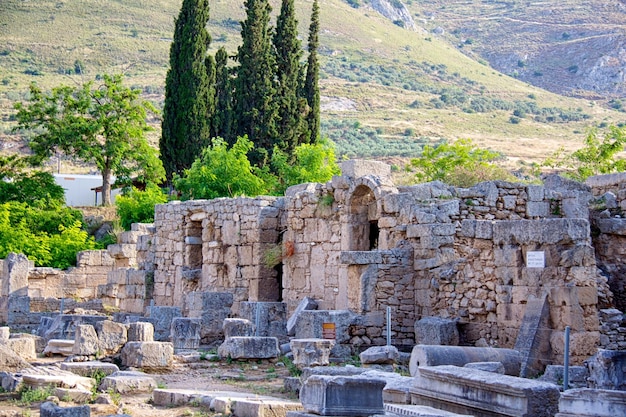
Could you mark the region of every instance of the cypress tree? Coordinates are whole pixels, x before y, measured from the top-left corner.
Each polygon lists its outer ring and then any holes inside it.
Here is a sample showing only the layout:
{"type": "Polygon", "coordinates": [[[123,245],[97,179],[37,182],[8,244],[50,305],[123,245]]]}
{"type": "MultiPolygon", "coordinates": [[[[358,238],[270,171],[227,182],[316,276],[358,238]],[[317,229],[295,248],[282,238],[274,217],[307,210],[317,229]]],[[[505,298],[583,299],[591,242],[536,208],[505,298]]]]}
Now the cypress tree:
{"type": "Polygon", "coordinates": [[[276,62],[278,86],[277,94],[278,112],[278,123],[277,127],[278,139],[278,146],[290,156],[295,148],[299,143],[302,132],[306,130],[306,119],[301,113],[299,98],[302,83],[301,76],[301,67],[300,60],[302,56],[302,51],[297,29],[298,24],[295,14],[294,0],[282,0],[281,12],[277,20],[276,31],[274,38],[274,49],[276,56],[276,62]]]}
{"type": "Polygon", "coordinates": [[[234,105],[236,121],[235,123],[237,136],[247,135],[256,148],[249,155],[251,163],[258,166],[263,166],[267,161],[277,137],[276,126],[277,110],[275,102],[275,60],[272,51],[272,42],[271,29],[269,25],[271,8],[267,0],[248,0],[244,2],[247,13],[246,20],[241,23],[242,29],[242,43],[238,50],[237,58],[239,63],[235,84],[234,105]]]}
{"type": "Polygon", "coordinates": [[[309,31],[307,68],[304,89],[304,94],[306,98],[309,109],[307,116],[308,129],[310,134],[309,139],[310,143],[316,143],[320,138],[320,103],[319,80],[319,63],[317,54],[317,50],[319,45],[319,30],[320,26],[319,19],[319,7],[318,0],[314,0],[309,31]]]}
{"type": "Polygon", "coordinates": [[[216,74],[215,85],[215,106],[216,106],[214,118],[212,124],[212,137],[221,137],[228,143],[232,145],[236,140],[232,134],[233,115],[232,106],[232,83],[231,71],[228,67],[228,54],[223,46],[216,52],[215,59],[216,74]]]}
{"type": "Polygon", "coordinates": [[[160,145],[161,158],[166,171],[167,179],[170,184],[174,173],[182,174],[183,170],[190,167],[194,160],[200,156],[201,149],[209,144],[211,114],[214,108],[211,76],[214,72],[212,59],[207,59],[207,52],[211,39],[206,27],[209,17],[209,0],[184,0],[180,12],[175,21],[175,30],[170,52],[170,67],[166,75],[165,98],[160,145]]]}

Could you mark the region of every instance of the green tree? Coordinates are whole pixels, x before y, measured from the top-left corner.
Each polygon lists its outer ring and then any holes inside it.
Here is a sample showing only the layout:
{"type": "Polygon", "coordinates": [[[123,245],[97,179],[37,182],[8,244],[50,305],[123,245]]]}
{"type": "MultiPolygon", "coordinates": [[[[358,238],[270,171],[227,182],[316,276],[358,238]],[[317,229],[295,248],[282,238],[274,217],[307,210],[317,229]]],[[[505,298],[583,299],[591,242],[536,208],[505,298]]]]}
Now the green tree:
{"type": "Polygon", "coordinates": [[[268,157],[274,146],[277,136],[276,126],[277,110],[275,99],[275,82],[276,68],[275,59],[272,53],[272,32],[269,25],[271,8],[267,0],[246,0],[244,3],[247,14],[246,20],[241,23],[242,44],[238,48],[237,59],[238,63],[235,86],[234,105],[236,117],[236,136],[246,136],[254,144],[254,148],[250,155],[252,165],[262,166],[269,162],[268,157]]]}
{"type": "Polygon", "coordinates": [[[274,39],[274,49],[276,56],[276,62],[278,85],[276,95],[276,101],[278,105],[278,115],[277,128],[278,140],[275,144],[280,149],[291,155],[306,130],[306,120],[302,111],[302,105],[299,95],[301,88],[301,66],[300,62],[302,51],[297,29],[298,23],[295,16],[294,0],[282,0],[281,13],[278,17],[274,39]]]}
{"type": "Polygon", "coordinates": [[[215,108],[213,87],[214,67],[213,59],[206,53],[212,39],[206,28],[209,18],[209,0],[184,0],[179,14],[175,22],[175,29],[170,51],[170,67],[166,76],[165,97],[160,145],[161,156],[169,183],[175,173],[180,174],[200,155],[201,150],[209,144],[211,129],[210,122],[215,108]]]}
{"type": "Polygon", "coordinates": [[[111,76],[105,74],[103,86],[95,87],[91,81],[80,87],[61,86],[53,89],[51,93],[46,94],[33,83],[30,89],[30,104],[16,103],[18,128],[34,131],[34,135],[30,140],[30,146],[35,155],[34,160],[39,163],[53,154],[60,152],[96,166],[103,178],[103,205],[110,205],[110,196],[112,176],[117,176],[117,181],[122,184],[130,182],[131,175],[138,175],[140,179],[159,181],[163,179],[163,168],[158,158],[158,152],[149,145],[145,135],[150,129],[146,122],[147,111],[155,111],[154,106],[138,97],[141,91],[124,87],[121,75],[111,76]]]}
{"type": "Polygon", "coordinates": [[[174,182],[177,191],[181,193],[183,199],[211,199],[219,197],[254,196],[269,193],[264,180],[258,174],[257,169],[250,164],[247,155],[255,146],[246,136],[238,138],[236,142],[229,148],[227,143],[222,138],[214,138],[211,145],[203,150],[201,157],[196,160],[189,169],[184,171],[184,176],[176,178],[174,182]]]}
{"type": "Polygon", "coordinates": [[[479,148],[469,139],[460,139],[453,143],[443,143],[433,147],[428,145],[424,147],[421,157],[410,160],[411,167],[415,169],[415,177],[420,182],[426,182],[438,180],[445,182],[451,185],[467,187],[482,181],[501,179],[512,179],[512,175],[493,163],[502,157],[501,153],[479,148]]]}
{"type": "Polygon", "coordinates": [[[313,144],[320,139],[320,103],[319,80],[319,63],[317,54],[317,50],[319,45],[319,31],[320,27],[319,16],[320,12],[319,8],[318,1],[314,0],[313,4],[311,20],[309,31],[308,46],[308,56],[304,89],[304,93],[308,106],[307,123],[309,136],[308,141],[313,144]]]}
{"type": "Polygon", "coordinates": [[[167,202],[167,196],[156,184],[149,183],[143,191],[133,187],[125,191],[122,195],[118,195],[115,202],[117,214],[120,218],[121,226],[126,230],[130,230],[132,223],[150,223],[154,222],[155,205],[162,204],[167,202]]]}
{"type": "Polygon", "coordinates": [[[216,53],[215,60],[216,65],[215,94],[215,105],[216,107],[213,122],[211,123],[212,129],[212,137],[221,137],[227,140],[227,142],[232,142],[231,138],[233,127],[233,111],[232,107],[233,93],[233,83],[232,70],[228,66],[228,54],[224,47],[220,47],[216,53]]]}

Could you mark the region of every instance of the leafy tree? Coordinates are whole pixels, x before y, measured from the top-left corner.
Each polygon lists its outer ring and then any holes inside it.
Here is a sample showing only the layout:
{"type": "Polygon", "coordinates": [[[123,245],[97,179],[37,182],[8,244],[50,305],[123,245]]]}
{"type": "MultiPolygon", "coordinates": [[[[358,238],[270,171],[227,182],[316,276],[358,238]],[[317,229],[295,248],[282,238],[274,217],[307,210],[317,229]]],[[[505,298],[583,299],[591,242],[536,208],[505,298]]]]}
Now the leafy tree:
{"type": "Polygon", "coordinates": [[[184,171],[184,176],[176,178],[174,182],[176,188],[182,195],[182,199],[211,199],[219,197],[254,196],[268,193],[268,189],[263,179],[258,174],[257,169],[250,164],[247,155],[255,146],[246,136],[238,138],[230,149],[223,138],[216,138],[212,140],[212,145],[204,149],[200,158],[194,161],[190,169],[184,171]]]}
{"type": "Polygon", "coordinates": [[[24,170],[27,165],[27,159],[18,155],[4,156],[0,155],[0,204],[11,201],[17,201],[24,202],[30,205],[34,205],[46,207],[65,204],[64,189],[56,184],[52,175],[48,173],[39,171],[33,171],[25,172],[24,170]]]}
{"type": "Polygon", "coordinates": [[[155,205],[162,204],[167,202],[167,195],[155,184],[149,183],[143,192],[134,187],[132,187],[121,195],[117,196],[116,201],[117,213],[120,218],[121,226],[126,230],[130,230],[132,223],[152,223],[154,219],[155,205]]]}
{"type": "Polygon", "coordinates": [[[184,0],[179,14],[175,22],[175,30],[170,52],[170,67],[166,75],[165,98],[163,113],[162,134],[160,141],[160,150],[168,181],[172,180],[174,174],[181,174],[185,168],[189,168],[195,159],[199,156],[202,149],[208,145],[211,133],[210,120],[215,109],[213,88],[215,72],[213,59],[206,53],[212,39],[206,28],[209,18],[209,0],[184,0]]]}
{"type": "Polygon", "coordinates": [[[470,139],[461,139],[453,143],[443,143],[434,147],[427,145],[423,148],[422,154],[419,158],[411,159],[410,166],[415,169],[415,177],[420,182],[426,182],[438,180],[457,186],[470,186],[481,181],[500,179],[510,179],[512,175],[496,166],[493,162],[501,158],[501,154],[496,152],[476,147],[470,139]]]}
{"type": "Polygon", "coordinates": [[[598,138],[598,131],[595,129],[589,132],[584,141],[584,146],[568,155],[563,148],[559,149],[542,163],[542,167],[549,167],[553,169],[566,169],[564,175],[578,181],[584,181],[591,176],[618,172],[622,172],[626,170],[626,160],[617,157],[619,153],[623,151],[626,144],[626,129],[610,125],[609,129],[602,138],[598,138]]]}
{"type": "Polygon", "coordinates": [[[234,106],[236,117],[236,136],[246,136],[254,145],[254,149],[251,153],[250,160],[253,165],[264,166],[268,160],[268,156],[274,146],[277,136],[276,124],[277,114],[277,108],[275,100],[275,85],[276,65],[274,56],[272,52],[272,32],[269,25],[271,8],[267,0],[246,0],[244,4],[247,12],[246,20],[241,23],[242,43],[239,47],[237,57],[239,65],[236,71],[234,106]]]}
{"type": "Polygon", "coordinates": [[[321,140],[314,144],[302,144],[297,146],[294,151],[295,162],[290,164],[288,159],[288,155],[275,148],[272,158],[272,165],[280,181],[275,193],[282,194],[289,187],[293,185],[310,182],[318,182],[322,183],[330,180],[332,176],[340,174],[340,169],[336,161],[335,150],[334,144],[329,140],[321,140]]]}
{"type": "Polygon", "coordinates": [[[309,31],[308,48],[309,55],[308,56],[307,66],[304,89],[304,95],[306,98],[309,109],[307,116],[309,135],[309,142],[314,143],[320,139],[320,103],[319,80],[319,63],[317,54],[317,50],[319,45],[319,31],[320,27],[319,18],[319,5],[317,0],[314,0],[309,31]]]}
{"type": "Polygon", "coordinates": [[[276,30],[274,37],[274,48],[276,57],[278,85],[276,95],[276,100],[278,104],[278,118],[277,131],[279,139],[276,144],[278,148],[292,154],[294,149],[301,140],[306,131],[304,115],[307,113],[302,111],[301,107],[306,107],[306,101],[301,102],[299,95],[301,88],[301,67],[300,62],[302,51],[297,29],[298,23],[295,16],[294,0],[283,0],[279,17],[278,15],[276,30]]]}
{"type": "Polygon", "coordinates": [[[148,143],[144,134],[150,129],[146,122],[147,110],[156,111],[148,102],[139,99],[140,91],[127,88],[122,85],[122,75],[104,75],[104,85],[95,88],[91,81],[78,88],[63,86],[52,89],[52,93],[46,94],[33,83],[30,89],[30,105],[16,103],[18,128],[31,130],[35,133],[30,142],[30,146],[34,153],[36,162],[40,162],[57,152],[61,152],[96,166],[103,178],[103,204],[109,206],[112,176],[116,175],[119,183],[128,183],[132,174],[138,174],[141,179],[162,180],[164,172],[156,151],[148,143]]]}

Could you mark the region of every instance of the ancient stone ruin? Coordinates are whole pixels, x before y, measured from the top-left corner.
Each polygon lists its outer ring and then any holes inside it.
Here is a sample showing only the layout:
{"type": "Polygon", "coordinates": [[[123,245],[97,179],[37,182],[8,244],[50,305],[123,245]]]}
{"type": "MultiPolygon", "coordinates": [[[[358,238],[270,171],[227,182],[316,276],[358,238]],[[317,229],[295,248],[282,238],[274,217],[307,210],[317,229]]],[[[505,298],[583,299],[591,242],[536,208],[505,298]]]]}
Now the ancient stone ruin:
{"type": "MultiPolygon", "coordinates": [[[[21,255],[12,254],[1,262],[0,320],[14,331],[35,332],[45,340],[79,340],[77,334],[88,335],[116,322],[142,335],[138,323],[150,323],[154,333],[110,347],[133,350],[135,359],[146,348],[142,343],[169,343],[174,353],[204,346],[220,346],[220,355],[242,358],[278,357],[290,340],[304,365],[324,365],[334,358],[345,358],[378,346],[412,353],[411,375],[454,392],[454,385],[494,386],[494,399],[502,377],[532,377],[545,373],[548,366],[563,365],[566,328],[569,332],[569,364],[581,367],[599,352],[626,352],[626,269],[621,259],[626,250],[626,174],[595,177],[580,185],[557,176],[547,177],[542,185],[487,181],[470,188],[456,188],[437,182],[408,186],[394,186],[389,165],[371,161],[348,161],[342,165],[342,174],[323,184],[301,184],[288,189],[284,197],[228,198],[167,203],[156,207],[154,225],[136,224],[105,251],[81,252],[77,267],[66,271],[34,267],[21,255]],[[439,361],[439,353],[415,346],[438,345],[460,348],[439,361]],[[479,363],[478,370],[469,368],[454,369],[471,363],[479,363]],[[490,376],[473,376],[488,369],[490,376]],[[63,314],[82,310],[90,314],[63,314]]],[[[317,378],[304,392],[324,392],[337,384],[333,379],[317,378]]],[[[550,387],[538,388],[542,396],[558,403],[559,397],[550,387]]],[[[410,402],[436,395],[417,387],[410,402]]],[[[171,353],[160,344],[153,355],[167,362],[171,353]]],[[[383,364],[395,361],[388,350],[373,355],[383,364]]],[[[619,376],[613,376],[612,383],[599,384],[596,388],[621,389],[619,376]]],[[[618,363],[624,356],[594,363],[618,363]]],[[[312,409],[342,406],[317,404],[312,409]]],[[[341,384],[361,384],[348,379],[341,384]]]]}

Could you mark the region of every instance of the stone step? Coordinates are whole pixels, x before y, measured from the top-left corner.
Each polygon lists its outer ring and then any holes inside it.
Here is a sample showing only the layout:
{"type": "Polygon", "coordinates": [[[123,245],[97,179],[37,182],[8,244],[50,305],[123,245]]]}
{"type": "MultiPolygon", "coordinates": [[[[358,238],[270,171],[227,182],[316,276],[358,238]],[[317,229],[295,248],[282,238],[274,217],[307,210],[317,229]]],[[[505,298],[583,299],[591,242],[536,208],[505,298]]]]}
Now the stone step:
{"type": "Polygon", "coordinates": [[[386,417],[390,415],[409,417],[472,417],[469,415],[463,415],[441,410],[427,406],[414,405],[394,404],[385,404],[386,417]]]}
{"type": "Polygon", "coordinates": [[[238,417],[286,417],[287,412],[302,410],[302,405],[298,402],[284,400],[266,396],[261,396],[249,393],[221,391],[207,391],[176,389],[155,389],[152,394],[154,405],[163,406],[178,406],[192,403],[211,407],[212,411],[219,413],[236,415],[238,417]]]}

